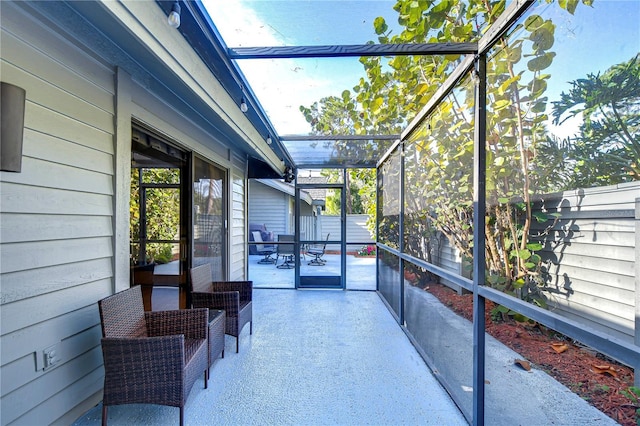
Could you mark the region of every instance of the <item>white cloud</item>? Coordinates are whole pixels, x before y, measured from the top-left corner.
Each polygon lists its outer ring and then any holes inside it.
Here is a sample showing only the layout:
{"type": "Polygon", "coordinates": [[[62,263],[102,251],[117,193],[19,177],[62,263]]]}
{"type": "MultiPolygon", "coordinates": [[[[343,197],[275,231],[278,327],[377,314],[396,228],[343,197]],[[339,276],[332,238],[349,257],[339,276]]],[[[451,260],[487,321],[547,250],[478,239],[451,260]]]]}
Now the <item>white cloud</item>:
{"type": "MultiPolygon", "coordinates": [[[[338,68],[332,64],[341,59],[260,59],[237,61],[251,88],[279,134],[306,134],[310,132],[310,127],[299,110],[300,105],[308,106],[326,96],[333,95],[340,95],[341,91],[357,83],[358,74],[352,78],[339,73],[345,69],[343,62],[338,68]]],[[[204,0],[204,4],[228,47],[282,46],[286,44],[280,34],[267,23],[263,22],[250,7],[237,0],[204,0]]],[[[357,73],[361,68],[355,58],[350,69],[357,73]]]]}

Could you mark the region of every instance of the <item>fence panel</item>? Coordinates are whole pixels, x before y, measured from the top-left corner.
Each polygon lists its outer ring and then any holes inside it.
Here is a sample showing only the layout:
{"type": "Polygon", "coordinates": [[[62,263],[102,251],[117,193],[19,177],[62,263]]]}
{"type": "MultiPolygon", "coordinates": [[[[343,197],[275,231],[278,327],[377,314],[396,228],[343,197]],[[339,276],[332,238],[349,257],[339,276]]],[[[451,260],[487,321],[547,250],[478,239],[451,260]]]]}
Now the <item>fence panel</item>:
{"type": "Polygon", "coordinates": [[[559,220],[552,226],[552,222],[538,223],[532,228],[533,239],[542,243],[543,248],[539,253],[543,260],[544,293],[548,298],[549,308],[569,318],[585,323],[594,328],[630,342],[634,339],[636,276],[635,200],[640,196],[640,182],[579,190],[541,196],[534,204],[534,212],[559,213],[559,220]]]}

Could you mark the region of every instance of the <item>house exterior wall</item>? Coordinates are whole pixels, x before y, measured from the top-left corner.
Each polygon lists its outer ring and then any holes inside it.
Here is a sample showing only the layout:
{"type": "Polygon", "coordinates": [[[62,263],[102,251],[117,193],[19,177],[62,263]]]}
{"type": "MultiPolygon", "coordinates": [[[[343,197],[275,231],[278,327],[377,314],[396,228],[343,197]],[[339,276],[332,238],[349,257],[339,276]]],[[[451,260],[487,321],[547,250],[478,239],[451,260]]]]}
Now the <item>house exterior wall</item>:
{"type": "MultiPolygon", "coordinates": [[[[282,234],[293,234],[295,231],[295,201],[294,196],[285,192],[264,184],[258,180],[249,180],[250,191],[249,204],[249,222],[266,226],[267,231],[273,231],[275,236],[282,234]]],[[[311,205],[306,202],[302,202],[300,207],[301,221],[301,232],[304,233],[304,238],[313,238],[313,230],[315,221],[311,205]]]]}
{"type": "Polygon", "coordinates": [[[249,193],[249,223],[264,224],[267,230],[274,232],[274,235],[289,233],[288,225],[289,205],[289,200],[291,196],[255,180],[250,180],[249,183],[250,188],[249,193]]]}
{"type": "MultiPolygon", "coordinates": [[[[465,265],[463,265],[461,254],[459,250],[451,244],[448,238],[442,236],[438,241],[439,246],[433,248],[437,248],[436,253],[433,260],[434,264],[452,273],[469,278],[471,275],[471,269],[469,264],[466,265],[468,269],[465,269],[465,265]]],[[[441,277],[440,282],[454,289],[460,293],[462,292],[462,288],[446,278],[441,277]]]]}
{"type": "MultiPolygon", "coordinates": [[[[158,132],[187,151],[192,151],[228,171],[228,276],[234,280],[246,277],[246,179],[247,157],[196,125],[168,100],[153,90],[152,84],[111,63],[109,40],[104,40],[104,51],[71,34],[64,26],[50,25],[48,18],[39,8],[58,7],[52,3],[3,2],[0,26],[0,73],[3,81],[22,87],[27,92],[22,173],[0,172],[0,228],[0,374],[1,378],[0,424],[69,424],[102,399],[103,372],[97,300],[129,286],[129,195],[132,121],[158,132]],[[46,370],[42,368],[43,349],[55,347],[60,362],[46,370]]],[[[108,7],[121,7],[112,2],[108,7]]]]}
{"type": "Polygon", "coordinates": [[[99,401],[102,384],[102,359],[99,341],[101,335],[96,301],[112,293],[114,286],[113,257],[115,96],[115,70],[61,36],[12,3],[2,2],[1,67],[2,80],[27,89],[22,173],[1,173],[0,186],[2,201],[0,208],[1,239],[0,268],[2,284],[1,317],[1,358],[2,394],[0,406],[2,424],[47,424],[65,417],[68,413],[81,414],[75,407],[87,408],[99,401]],[[37,368],[35,357],[42,357],[42,350],[55,344],[61,364],[46,371],[37,368]]]}
{"type": "Polygon", "coordinates": [[[229,279],[234,280],[244,280],[248,275],[247,266],[248,248],[246,242],[248,240],[247,227],[247,218],[248,214],[247,199],[247,192],[248,184],[245,159],[234,155],[233,160],[233,167],[230,178],[231,188],[231,201],[230,222],[229,231],[230,251],[228,257],[230,261],[229,274],[229,279]]]}

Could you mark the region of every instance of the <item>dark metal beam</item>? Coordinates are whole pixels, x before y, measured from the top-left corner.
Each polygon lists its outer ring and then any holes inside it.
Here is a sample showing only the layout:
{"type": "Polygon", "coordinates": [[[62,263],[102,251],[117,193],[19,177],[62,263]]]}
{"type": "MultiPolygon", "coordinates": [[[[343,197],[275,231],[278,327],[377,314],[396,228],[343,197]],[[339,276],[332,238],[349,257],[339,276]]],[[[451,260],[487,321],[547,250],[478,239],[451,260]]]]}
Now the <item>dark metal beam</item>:
{"type": "Polygon", "coordinates": [[[485,319],[485,298],[480,294],[479,289],[484,287],[486,266],[485,262],[486,244],[485,231],[486,197],[486,111],[487,96],[486,56],[481,54],[476,61],[476,68],[473,72],[476,85],[475,104],[474,164],[473,168],[474,184],[473,217],[473,357],[473,426],[481,426],[485,425],[485,360],[486,350],[485,339],[486,330],[485,319]]]}
{"type": "Polygon", "coordinates": [[[296,164],[296,168],[299,169],[363,169],[376,168],[375,160],[358,163],[347,162],[341,163],[325,162],[321,164],[317,163],[308,163],[304,161],[306,160],[302,160],[296,164]]]}
{"type": "Polygon", "coordinates": [[[453,71],[420,111],[416,115],[402,133],[402,140],[404,140],[423,123],[424,120],[440,103],[454,88],[458,81],[462,79],[474,64],[475,57],[470,55],[465,58],[462,61],[453,71]]]}
{"type": "Polygon", "coordinates": [[[498,18],[487,30],[478,43],[478,54],[485,54],[497,40],[500,37],[519,19],[534,2],[533,0],[514,0],[498,18]]]}
{"type": "Polygon", "coordinates": [[[377,44],[355,45],[332,45],[310,46],[283,46],[261,47],[244,47],[228,48],[229,58],[237,60],[244,59],[304,58],[333,57],[393,56],[418,55],[476,54],[479,46],[474,41],[467,43],[438,43],[416,44],[377,44]]]}

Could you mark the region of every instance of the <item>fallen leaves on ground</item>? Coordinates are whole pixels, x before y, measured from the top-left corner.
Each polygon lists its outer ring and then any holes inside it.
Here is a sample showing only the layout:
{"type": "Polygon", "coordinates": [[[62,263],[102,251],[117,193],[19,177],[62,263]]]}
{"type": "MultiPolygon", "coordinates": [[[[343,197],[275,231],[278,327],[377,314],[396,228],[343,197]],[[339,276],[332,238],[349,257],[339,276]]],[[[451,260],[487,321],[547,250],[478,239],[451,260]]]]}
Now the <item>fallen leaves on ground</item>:
{"type": "Polygon", "coordinates": [[[559,354],[563,353],[564,352],[569,348],[567,344],[566,343],[556,342],[552,342],[551,345],[552,349],[558,353],[559,354]]]}
{"type": "Polygon", "coordinates": [[[592,365],[591,367],[592,371],[593,371],[598,374],[608,374],[614,377],[617,377],[618,375],[617,371],[612,366],[608,365],[592,365]]]}
{"type": "Polygon", "coordinates": [[[515,364],[516,364],[523,368],[524,370],[529,371],[531,370],[531,366],[529,362],[525,360],[519,359],[515,359],[515,364]]]}

